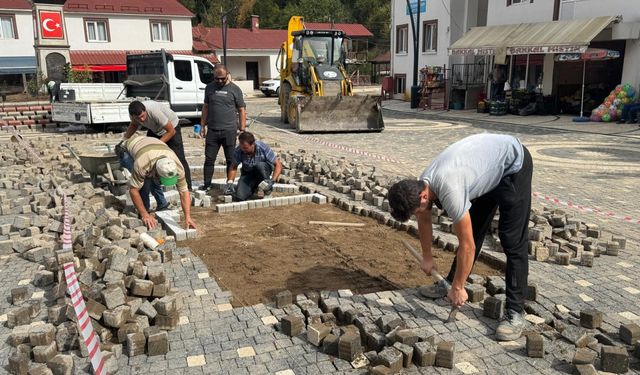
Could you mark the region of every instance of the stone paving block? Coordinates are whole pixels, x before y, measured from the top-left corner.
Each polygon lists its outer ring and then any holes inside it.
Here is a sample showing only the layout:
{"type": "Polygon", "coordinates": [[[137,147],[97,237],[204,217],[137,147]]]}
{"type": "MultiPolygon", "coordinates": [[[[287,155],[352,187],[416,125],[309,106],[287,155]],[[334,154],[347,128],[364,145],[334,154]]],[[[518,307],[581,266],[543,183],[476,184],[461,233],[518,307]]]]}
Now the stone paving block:
{"type": "Polygon", "coordinates": [[[288,306],[292,304],[292,294],[289,290],[285,290],[285,291],[280,292],[275,295],[275,299],[276,307],[278,308],[282,308],[286,306],[288,306]]]}
{"type": "Polygon", "coordinates": [[[465,289],[468,295],[468,302],[474,303],[483,301],[485,296],[485,287],[480,284],[470,284],[465,286],[465,289]]]}
{"type": "Polygon", "coordinates": [[[119,306],[124,305],[126,301],[125,299],[125,295],[121,288],[114,286],[110,286],[101,290],[101,294],[107,308],[109,309],[113,309],[119,306]]]}
{"type": "Polygon", "coordinates": [[[90,317],[96,320],[100,320],[102,318],[103,312],[108,308],[102,304],[96,301],[91,299],[87,299],[86,304],[87,310],[90,317]]]}
{"type": "Polygon", "coordinates": [[[597,353],[589,348],[578,348],[576,351],[572,361],[573,364],[578,365],[593,364],[597,357],[597,353]]]}
{"type": "Polygon", "coordinates": [[[67,320],[66,313],[67,305],[59,304],[60,305],[55,305],[48,308],[47,313],[47,321],[52,324],[57,325],[61,324],[67,320]]]}
{"type": "Polygon", "coordinates": [[[579,375],[597,375],[599,374],[595,367],[591,364],[582,364],[578,365],[575,365],[575,373],[579,375]]]}
{"type": "Polygon", "coordinates": [[[606,346],[602,346],[601,353],[601,362],[602,370],[608,372],[621,374],[629,371],[629,355],[626,348],[617,346],[608,346],[604,345],[606,346]]]}
{"type": "Polygon", "coordinates": [[[442,367],[452,369],[455,361],[454,351],[455,347],[453,342],[446,341],[442,341],[437,344],[436,361],[436,367],[442,367]]]}
{"type": "Polygon", "coordinates": [[[10,292],[11,296],[11,303],[14,305],[19,305],[28,300],[29,296],[29,291],[28,287],[24,286],[20,286],[22,287],[12,288],[10,292]]]}
{"type": "Polygon", "coordinates": [[[10,373],[18,375],[27,375],[29,370],[29,365],[30,361],[28,356],[21,354],[16,354],[9,357],[8,365],[8,369],[10,373]]]}
{"type": "Polygon", "coordinates": [[[383,365],[378,365],[372,368],[371,367],[370,374],[373,375],[389,375],[394,373],[395,372],[388,367],[383,365]]]}
{"type": "Polygon", "coordinates": [[[581,256],[580,263],[582,266],[589,267],[593,267],[594,260],[594,256],[595,256],[593,252],[585,251],[584,251],[581,256]]]}
{"type": "Polygon", "coordinates": [[[323,339],[331,332],[331,326],[323,323],[313,324],[308,325],[307,330],[307,339],[312,345],[320,347],[322,344],[323,339]]]}
{"type": "MultiPolygon", "coordinates": [[[[157,316],[157,311],[155,307],[150,304],[146,299],[144,302],[142,302],[137,312],[145,316],[149,319],[153,319],[157,316]]],[[[157,308],[158,304],[158,303],[154,304],[157,308]]]]}
{"type": "Polygon", "coordinates": [[[590,335],[583,328],[572,326],[568,326],[562,331],[561,336],[570,342],[574,344],[577,348],[581,348],[586,347],[590,339],[590,335]]]}
{"type": "Polygon", "coordinates": [[[366,336],[367,347],[375,350],[378,351],[382,350],[385,347],[386,343],[386,338],[384,334],[380,332],[368,332],[367,331],[366,336]]]}
{"type": "Polygon", "coordinates": [[[640,340],[640,326],[634,323],[625,324],[620,326],[619,331],[619,336],[622,341],[628,345],[632,345],[636,343],[636,341],[640,340]]]}
{"type": "Polygon", "coordinates": [[[256,353],[253,347],[249,346],[245,347],[239,348],[237,350],[238,357],[241,358],[253,357],[257,354],[256,353]]]}
{"type": "Polygon", "coordinates": [[[53,272],[45,270],[38,270],[34,276],[33,282],[34,286],[39,287],[43,287],[48,286],[54,283],[54,276],[53,272]]]}
{"type": "Polygon", "coordinates": [[[29,341],[32,346],[41,346],[48,345],[54,341],[56,329],[52,324],[41,324],[31,327],[29,334],[29,341]]]}
{"type": "Polygon", "coordinates": [[[154,284],[152,281],[148,280],[135,279],[132,284],[131,293],[138,296],[147,297],[151,296],[154,288],[154,284]]]}
{"type": "Polygon", "coordinates": [[[556,263],[560,265],[569,265],[570,263],[570,254],[565,252],[559,252],[555,255],[556,261],[556,263]]]}
{"type": "Polygon", "coordinates": [[[495,319],[501,319],[503,315],[506,302],[507,301],[503,298],[493,296],[485,297],[483,308],[483,315],[490,318],[495,319]]]}
{"type": "Polygon", "coordinates": [[[137,332],[135,333],[131,333],[126,336],[126,349],[128,357],[133,357],[135,356],[145,354],[146,338],[143,332],[137,332]]]}
{"type": "Polygon", "coordinates": [[[122,327],[130,317],[130,307],[126,305],[122,305],[112,309],[108,309],[103,312],[103,320],[105,325],[109,327],[118,328],[122,327]]]}
{"type": "Polygon", "coordinates": [[[172,314],[166,315],[157,314],[155,320],[155,324],[158,328],[168,330],[172,330],[176,328],[180,319],[179,314],[176,312],[172,314]]]}
{"type": "Polygon", "coordinates": [[[430,342],[426,341],[414,343],[414,354],[413,358],[416,365],[422,367],[435,365],[437,347],[430,342]]]}
{"type": "Polygon", "coordinates": [[[122,325],[117,331],[118,344],[119,343],[125,343],[127,338],[127,335],[130,334],[134,333],[143,332],[141,326],[136,322],[129,322],[122,324],[122,325]]]}
{"type": "Polygon", "coordinates": [[[394,342],[393,347],[402,353],[403,359],[403,367],[408,367],[412,364],[413,354],[414,350],[412,346],[404,344],[399,342],[394,342]]]}
{"type": "Polygon", "coordinates": [[[338,354],[339,358],[350,362],[354,360],[358,355],[363,353],[363,350],[361,346],[361,340],[359,334],[351,333],[347,333],[339,337],[338,344],[338,354]]]}
{"type": "Polygon", "coordinates": [[[400,351],[393,347],[386,347],[378,353],[378,361],[384,366],[388,367],[391,371],[392,374],[398,372],[402,369],[403,363],[403,355],[400,351]]]}
{"type": "Polygon", "coordinates": [[[535,333],[531,333],[526,336],[526,353],[528,357],[535,358],[544,358],[544,341],[542,335],[535,333]]]}
{"type": "Polygon", "coordinates": [[[58,325],[55,337],[55,339],[58,350],[63,351],[68,351],[74,349],[78,347],[78,334],[79,336],[78,325],[74,322],[68,321],[58,325]]]}
{"type": "Polygon", "coordinates": [[[337,356],[338,354],[338,348],[339,340],[338,336],[337,336],[333,334],[328,334],[324,339],[322,343],[322,352],[329,355],[337,356]]]}
{"type": "Polygon", "coordinates": [[[395,334],[395,341],[409,346],[413,348],[413,345],[419,341],[419,337],[416,333],[416,332],[411,329],[399,329],[395,334]]]}
{"type": "Polygon", "coordinates": [[[396,315],[381,315],[376,321],[376,323],[383,332],[387,333],[394,329],[402,324],[402,320],[396,315]]]}
{"type": "Polygon", "coordinates": [[[486,287],[488,293],[493,296],[497,294],[500,294],[505,292],[506,288],[506,284],[503,278],[499,276],[489,276],[488,279],[486,287]]]}
{"type": "Polygon", "coordinates": [[[588,309],[580,311],[580,325],[585,328],[594,329],[600,328],[602,324],[603,320],[603,313],[597,310],[593,309],[588,309]]]}
{"type": "Polygon", "coordinates": [[[49,344],[41,346],[35,346],[33,349],[33,353],[34,361],[38,363],[47,363],[51,359],[58,354],[56,341],[54,341],[49,344]]]}
{"type": "Polygon", "coordinates": [[[17,326],[25,325],[31,323],[31,312],[29,307],[24,306],[11,311],[7,313],[7,327],[11,329],[17,326]]]}
{"type": "Polygon", "coordinates": [[[163,355],[168,353],[169,349],[168,335],[166,331],[159,331],[155,333],[148,336],[147,343],[147,352],[148,356],[152,356],[163,355]]]}
{"type": "Polygon", "coordinates": [[[29,343],[29,334],[31,327],[30,325],[21,325],[14,328],[9,335],[8,342],[10,346],[17,347],[20,345],[25,343],[29,343]]]}

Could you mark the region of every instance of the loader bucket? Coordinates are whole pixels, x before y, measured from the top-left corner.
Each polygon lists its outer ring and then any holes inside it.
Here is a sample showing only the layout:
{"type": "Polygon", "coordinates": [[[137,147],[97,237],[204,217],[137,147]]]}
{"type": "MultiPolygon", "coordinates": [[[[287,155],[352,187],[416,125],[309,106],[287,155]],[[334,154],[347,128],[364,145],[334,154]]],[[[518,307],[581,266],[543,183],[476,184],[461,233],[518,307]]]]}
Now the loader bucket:
{"type": "Polygon", "coordinates": [[[318,132],[380,132],[385,128],[379,103],[379,97],[366,95],[366,96],[322,97],[307,97],[299,101],[299,114],[295,122],[296,129],[299,133],[318,132]]]}

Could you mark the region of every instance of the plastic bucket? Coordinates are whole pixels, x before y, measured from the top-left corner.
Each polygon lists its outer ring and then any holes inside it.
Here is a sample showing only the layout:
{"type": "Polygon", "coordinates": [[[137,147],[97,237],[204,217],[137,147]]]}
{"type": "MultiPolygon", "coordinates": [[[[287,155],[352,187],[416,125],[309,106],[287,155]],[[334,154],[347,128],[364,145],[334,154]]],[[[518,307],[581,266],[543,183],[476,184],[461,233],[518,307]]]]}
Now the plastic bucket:
{"type": "Polygon", "coordinates": [[[193,126],[193,130],[195,134],[199,134],[201,129],[201,125],[200,124],[196,124],[193,126]]]}

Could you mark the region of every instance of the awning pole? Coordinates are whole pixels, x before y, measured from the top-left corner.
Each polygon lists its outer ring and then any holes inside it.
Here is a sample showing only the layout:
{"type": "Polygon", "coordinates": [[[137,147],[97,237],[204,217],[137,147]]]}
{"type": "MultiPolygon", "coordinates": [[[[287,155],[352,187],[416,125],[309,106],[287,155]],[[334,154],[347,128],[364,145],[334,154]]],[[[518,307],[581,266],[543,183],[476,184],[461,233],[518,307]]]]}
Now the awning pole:
{"type": "Polygon", "coordinates": [[[528,87],[528,80],[529,68],[530,56],[531,55],[527,54],[526,66],[525,73],[525,81],[524,79],[525,85],[525,91],[528,87]]]}
{"type": "Polygon", "coordinates": [[[509,71],[508,76],[508,80],[510,86],[512,83],[512,78],[513,60],[513,55],[510,55],[509,71]]]}
{"type": "Polygon", "coordinates": [[[583,62],[583,68],[582,83],[581,102],[580,117],[583,117],[584,97],[585,91],[585,82],[586,62],[586,58],[583,62]]]}

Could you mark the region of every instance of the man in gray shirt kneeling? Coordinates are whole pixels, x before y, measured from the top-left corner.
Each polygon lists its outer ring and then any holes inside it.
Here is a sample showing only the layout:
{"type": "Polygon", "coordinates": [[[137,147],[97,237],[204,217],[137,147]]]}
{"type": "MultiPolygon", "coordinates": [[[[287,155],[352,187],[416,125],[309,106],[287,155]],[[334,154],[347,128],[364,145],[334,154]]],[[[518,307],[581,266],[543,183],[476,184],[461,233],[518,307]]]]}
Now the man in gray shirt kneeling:
{"type": "Polygon", "coordinates": [[[451,145],[438,155],[424,171],[418,180],[403,180],[393,185],[389,191],[388,197],[392,216],[399,221],[407,221],[412,215],[416,216],[423,255],[422,269],[429,276],[434,268],[432,249],[432,219],[431,208],[433,204],[446,211],[454,223],[453,227],[459,243],[458,251],[446,280],[452,285],[449,292],[434,284],[431,290],[434,298],[448,296],[454,307],[461,307],[468,298],[464,285],[480,252],[484,238],[499,206],[500,212],[498,229],[502,247],[507,257],[506,276],[506,313],[496,331],[496,338],[501,341],[517,340],[521,335],[524,322],[524,297],[528,276],[528,226],[531,204],[531,185],[533,166],[531,155],[518,139],[509,135],[487,134],[477,134],[463,139],[451,145]]]}

